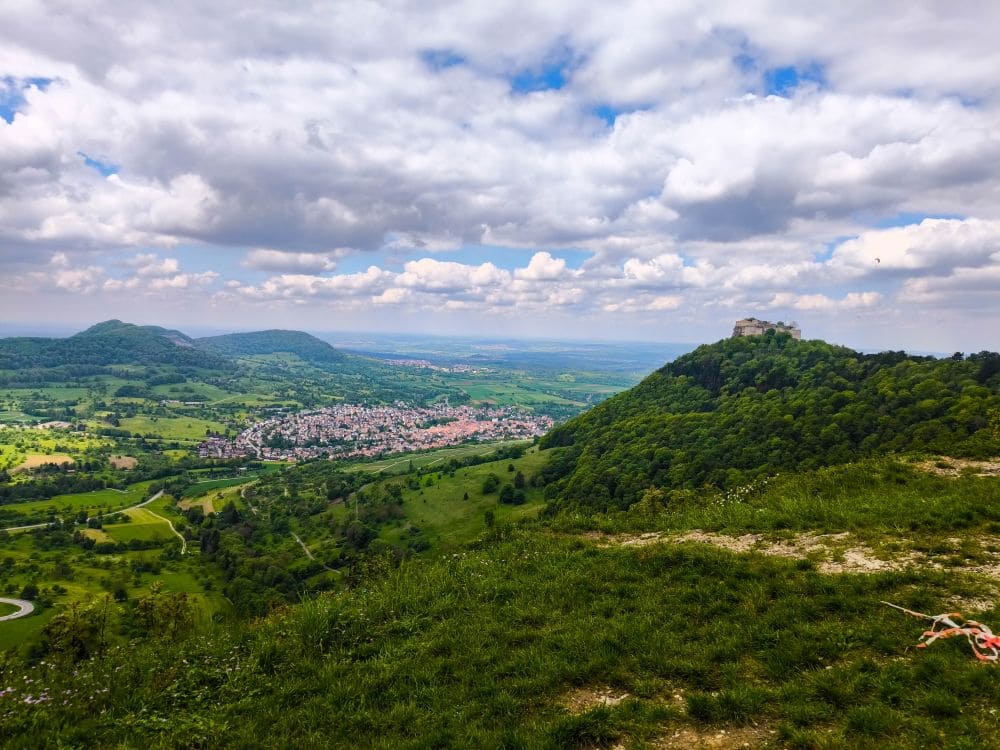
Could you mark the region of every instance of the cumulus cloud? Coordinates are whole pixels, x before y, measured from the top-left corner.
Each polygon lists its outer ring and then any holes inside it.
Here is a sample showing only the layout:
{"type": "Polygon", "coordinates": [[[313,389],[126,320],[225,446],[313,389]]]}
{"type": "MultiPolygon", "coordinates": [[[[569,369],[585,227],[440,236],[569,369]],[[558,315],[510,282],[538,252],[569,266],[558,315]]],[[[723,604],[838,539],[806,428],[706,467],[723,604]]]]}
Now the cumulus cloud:
{"type": "Polygon", "coordinates": [[[336,262],[326,254],[300,253],[295,253],[263,248],[259,248],[248,252],[242,263],[244,267],[257,270],[276,271],[327,272],[336,269],[336,262]]]}
{"type": "Polygon", "coordinates": [[[566,275],[566,261],[561,258],[554,258],[550,253],[542,251],[533,255],[527,267],[516,269],[514,273],[514,278],[535,281],[551,281],[559,279],[566,275]]]}
{"type": "Polygon", "coordinates": [[[66,294],[202,292],[206,299],[224,300],[234,316],[253,301],[393,306],[492,314],[553,310],[700,316],[707,321],[734,304],[811,312],[882,305],[948,305],[994,272],[1000,208],[1000,93],[997,7],[935,7],[894,0],[869,8],[759,0],[711,4],[603,3],[373,5],[350,2],[299,9],[266,1],[249,14],[225,1],[184,7],[99,2],[84,9],[34,4],[5,17],[0,74],[0,283],[14,289],[21,279],[66,294]],[[210,254],[245,253],[237,266],[219,262],[212,277],[180,269],[188,245],[210,254]],[[337,273],[347,256],[375,253],[367,271],[337,273]],[[476,261],[426,257],[476,248],[476,261]],[[582,268],[560,256],[560,248],[590,254],[582,268]],[[517,251],[525,257],[515,265],[500,257],[517,251]],[[69,260],[46,266],[57,251],[69,260]],[[776,69],[790,83],[774,86],[776,69]]]}

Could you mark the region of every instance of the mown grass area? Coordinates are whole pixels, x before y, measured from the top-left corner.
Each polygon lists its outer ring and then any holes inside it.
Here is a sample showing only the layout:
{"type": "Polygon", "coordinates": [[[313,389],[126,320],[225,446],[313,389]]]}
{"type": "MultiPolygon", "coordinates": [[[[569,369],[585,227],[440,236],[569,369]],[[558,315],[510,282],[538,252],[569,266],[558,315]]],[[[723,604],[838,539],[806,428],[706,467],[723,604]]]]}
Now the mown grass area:
{"type": "Polygon", "coordinates": [[[161,518],[155,515],[145,508],[136,508],[125,512],[131,518],[130,522],[118,524],[108,524],[103,527],[104,532],[110,536],[114,541],[127,543],[132,540],[151,541],[161,541],[165,542],[171,539],[176,539],[167,523],[161,518]]]}
{"type": "Polygon", "coordinates": [[[471,456],[485,455],[495,451],[499,448],[508,445],[515,445],[518,441],[510,442],[499,442],[470,444],[418,453],[414,453],[371,461],[359,461],[346,463],[340,467],[346,471],[366,471],[378,473],[402,474],[408,472],[411,466],[416,469],[445,462],[451,459],[461,459],[471,456]]]}
{"type": "Polygon", "coordinates": [[[262,622],[221,631],[204,630],[185,642],[139,643],[63,672],[47,664],[28,671],[29,686],[12,670],[2,677],[18,691],[48,687],[53,700],[35,706],[14,700],[0,708],[9,735],[40,745],[271,747],[567,747],[654,746],[682,729],[704,739],[742,730],[760,747],[859,748],[992,747],[1000,727],[994,708],[1000,696],[994,668],[976,663],[963,641],[946,641],[921,652],[912,648],[923,625],[878,603],[882,598],[936,613],[954,593],[976,594],[976,583],[942,572],[831,576],[794,561],[738,555],[697,546],[599,549],[584,542],[522,532],[501,533],[478,549],[432,561],[409,561],[371,577],[364,586],[281,611],[262,622]],[[607,688],[629,696],[615,706],[567,706],[568,695],[607,688]],[[81,689],[96,684],[108,692],[81,689]]]}
{"type": "Polygon", "coordinates": [[[19,607],[9,604],[0,601],[0,617],[2,617],[13,613],[19,609],[19,607]]]}
{"type": "Polygon", "coordinates": [[[225,433],[226,429],[225,425],[217,421],[192,417],[172,417],[136,416],[121,419],[119,428],[142,436],[150,435],[169,440],[184,440],[198,442],[204,440],[207,432],[225,433]]]}
{"type": "Polygon", "coordinates": [[[191,484],[184,491],[182,497],[191,498],[221,489],[246,484],[261,476],[277,473],[285,464],[271,463],[252,471],[245,472],[235,477],[207,480],[191,484]]]}
{"type": "Polygon", "coordinates": [[[531,387],[505,381],[501,382],[482,381],[469,379],[462,381],[454,381],[454,384],[459,386],[468,393],[474,404],[494,404],[500,406],[520,406],[527,407],[547,404],[580,405],[580,402],[575,401],[531,387]]]}

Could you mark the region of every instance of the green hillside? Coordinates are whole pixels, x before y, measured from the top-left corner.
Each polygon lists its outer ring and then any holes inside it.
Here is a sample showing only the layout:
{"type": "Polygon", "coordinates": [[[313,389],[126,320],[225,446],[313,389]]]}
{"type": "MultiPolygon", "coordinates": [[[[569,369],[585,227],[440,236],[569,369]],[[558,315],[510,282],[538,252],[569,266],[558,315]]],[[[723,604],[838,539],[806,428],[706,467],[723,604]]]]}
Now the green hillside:
{"type": "Polygon", "coordinates": [[[845,463],[865,456],[913,450],[982,458],[1000,453],[1000,435],[989,419],[1000,412],[1000,355],[988,352],[940,360],[895,352],[867,355],[820,341],[797,341],[783,334],[751,338],[735,338],[700,347],[661,368],[638,385],[553,430],[543,441],[543,447],[572,447],[556,493],[569,503],[600,509],[629,507],[647,487],[694,488],[707,483],[721,487],[735,486],[775,471],[845,463]]]}
{"type": "MultiPolygon", "coordinates": [[[[518,529],[499,524],[462,551],[398,561],[376,554],[338,590],[274,612],[262,619],[216,626],[193,617],[183,592],[150,594],[133,606],[110,604],[54,617],[35,665],[0,662],[0,676],[8,692],[0,712],[8,746],[493,748],[856,748],[995,747],[1000,686],[994,665],[977,663],[964,639],[935,643],[924,652],[913,648],[926,624],[882,605],[882,599],[932,614],[956,610],[996,625],[995,580],[983,573],[1000,555],[993,541],[1000,515],[998,477],[940,478],[918,468],[884,463],[810,473],[784,486],[726,500],[734,530],[763,506],[772,521],[795,508],[780,499],[787,491],[855,504],[853,513],[796,516],[797,534],[778,528],[739,551],[726,546],[748,541],[744,536],[705,535],[688,525],[709,520],[705,515],[673,519],[673,532],[655,536],[560,531],[537,524],[518,529]],[[939,519],[915,538],[894,532],[893,513],[907,507],[903,524],[939,519]],[[134,636],[129,645],[104,646],[96,623],[134,636]],[[963,498],[976,498],[982,512],[965,518],[954,513],[963,498]],[[876,549],[874,529],[891,533],[876,549]]],[[[267,575],[282,575],[272,559],[248,562],[267,575]]]]}
{"type": "Polygon", "coordinates": [[[194,341],[194,345],[203,350],[230,357],[288,353],[294,354],[307,361],[325,363],[343,361],[346,356],[327,343],[313,336],[300,331],[280,330],[266,330],[255,332],[230,334],[200,338],[194,341]]]}
{"type": "Polygon", "coordinates": [[[101,366],[115,364],[142,365],[169,365],[215,369],[226,369],[231,367],[230,363],[216,354],[195,348],[192,340],[181,332],[154,326],[142,326],[111,320],[96,325],[65,339],[33,338],[24,337],[0,339],[0,370],[23,370],[33,368],[50,368],[77,365],[101,366]]]}

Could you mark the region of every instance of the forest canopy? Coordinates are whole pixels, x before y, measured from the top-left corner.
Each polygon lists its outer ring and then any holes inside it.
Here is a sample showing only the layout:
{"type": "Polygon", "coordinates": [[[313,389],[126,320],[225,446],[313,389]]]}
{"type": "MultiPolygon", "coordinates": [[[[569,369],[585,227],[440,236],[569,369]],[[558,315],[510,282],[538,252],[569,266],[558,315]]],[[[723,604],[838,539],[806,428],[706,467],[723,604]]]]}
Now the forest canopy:
{"type": "Polygon", "coordinates": [[[707,484],[730,487],[778,471],[845,463],[865,456],[912,450],[979,458],[1000,454],[1000,436],[995,424],[1000,407],[1000,354],[989,352],[940,359],[889,352],[865,354],[817,340],[796,342],[787,333],[735,338],[706,345],[664,366],[631,390],[623,392],[550,432],[542,441],[543,447],[570,447],[564,475],[550,492],[566,503],[600,510],[633,505],[647,487],[691,488],[707,484]]]}

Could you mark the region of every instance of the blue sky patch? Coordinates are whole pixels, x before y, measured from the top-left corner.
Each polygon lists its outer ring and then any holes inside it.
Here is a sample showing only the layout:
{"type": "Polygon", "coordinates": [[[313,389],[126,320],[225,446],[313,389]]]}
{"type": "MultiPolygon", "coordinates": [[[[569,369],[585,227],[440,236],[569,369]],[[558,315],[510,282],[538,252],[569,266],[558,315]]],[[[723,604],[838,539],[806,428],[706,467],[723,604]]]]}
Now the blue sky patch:
{"type": "Polygon", "coordinates": [[[753,56],[747,53],[741,53],[732,58],[734,64],[742,73],[751,73],[757,70],[757,61],[753,56]]]}
{"type": "Polygon", "coordinates": [[[557,90],[561,89],[568,83],[572,73],[582,62],[568,45],[560,44],[551,49],[544,57],[539,65],[524,68],[514,71],[508,78],[511,88],[514,92],[524,94],[540,91],[557,90]]]}
{"type": "Polygon", "coordinates": [[[102,161],[91,157],[81,151],[77,151],[78,155],[82,157],[86,165],[100,173],[103,177],[107,177],[113,174],[117,174],[120,170],[119,166],[111,163],[102,161]]]}
{"type": "Polygon", "coordinates": [[[600,104],[591,108],[591,113],[604,120],[607,125],[613,126],[617,118],[623,111],[607,104],[600,104]]]}
{"type": "Polygon", "coordinates": [[[0,118],[11,124],[15,115],[25,104],[25,91],[32,86],[38,87],[41,91],[45,91],[54,79],[39,77],[32,77],[20,79],[7,76],[0,78],[0,118]]]}
{"type": "Polygon", "coordinates": [[[433,70],[438,71],[457,66],[466,62],[465,58],[457,52],[446,49],[435,49],[431,50],[426,50],[420,53],[420,57],[425,64],[433,70]]]}
{"type": "Polygon", "coordinates": [[[765,70],[763,75],[765,90],[768,95],[787,97],[798,87],[804,83],[812,83],[825,88],[826,82],[825,74],[822,66],[816,62],[804,67],[789,66],[765,70]]]}
{"type": "Polygon", "coordinates": [[[843,235],[835,238],[824,245],[824,249],[813,257],[816,262],[824,262],[831,259],[835,251],[840,245],[849,240],[856,239],[855,235],[843,235]]]}
{"type": "Polygon", "coordinates": [[[510,80],[511,88],[518,93],[530,93],[539,91],[556,90],[563,88],[566,84],[567,78],[564,65],[558,64],[546,66],[536,70],[523,70],[513,75],[510,80]]]}
{"type": "Polygon", "coordinates": [[[874,222],[875,227],[881,229],[900,227],[919,224],[926,219],[935,219],[964,220],[964,216],[956,214],[931,214],[911,212],[905,212],[879,219],[874,222]]]}

